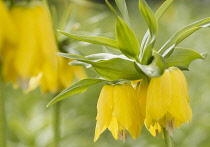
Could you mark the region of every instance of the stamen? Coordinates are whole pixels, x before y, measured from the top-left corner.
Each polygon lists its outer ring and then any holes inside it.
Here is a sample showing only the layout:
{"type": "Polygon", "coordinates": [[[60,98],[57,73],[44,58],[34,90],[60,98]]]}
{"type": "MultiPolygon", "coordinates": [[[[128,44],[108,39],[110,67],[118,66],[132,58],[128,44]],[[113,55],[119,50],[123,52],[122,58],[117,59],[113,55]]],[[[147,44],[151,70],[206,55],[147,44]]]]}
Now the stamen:
{"type": "Polygon", "coordinates": [[[127,134],[124,129],[123,130],[119,130],[118,133],[119,139],[123,141],[123,144],[127,139],[127,134]]]}
{"type": "Polygon", "coordinates": [[[166,128],[170,135],[172,136],[172,135],[174,131],[174,119],[172,118],[168,120],[166,124],[166,128]]]}

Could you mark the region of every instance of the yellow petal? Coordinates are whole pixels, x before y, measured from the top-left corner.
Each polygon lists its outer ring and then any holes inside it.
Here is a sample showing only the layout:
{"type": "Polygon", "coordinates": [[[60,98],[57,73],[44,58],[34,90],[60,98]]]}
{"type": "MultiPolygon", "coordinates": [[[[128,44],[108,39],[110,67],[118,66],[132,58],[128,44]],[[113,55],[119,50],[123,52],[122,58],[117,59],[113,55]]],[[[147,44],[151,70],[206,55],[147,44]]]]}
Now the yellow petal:
{"type": "Polygon", "coordinates": [[[175,67],[171,67],[171,69],[176,71],[176,75],[178,76],[180,82],[182,83],[184,91],[185,91],[186,97],[188,102],[189,102],[188,89],[187,82],[185,77],[181,70],[179,70],[179,69],[175,67]]]}
{"type": "Polygon", "coordinates": [[[141,115],[141,119],[143,122],[146,116],[146,103],[147,93],[148,85],[146,81],[144,80],[139,83],[138,84],[136,88],[138,101],[139,103],[140,115],[141,113],[140,117],[141,115]]]}
{"type": "Polygon", "coordinates": [[[75,77],[75,75],[73,74],[75,74],[73,69],[71,65],[68,65],[68,64],[71,60],[61,57],[57,57],[58,61],[57,70],[58,74],[56,75],[58,75],[57,80],[58,84],[57,85],[59,91],[63,90],[63,89],[68,87],[72,84],[75,77]]]}
{"type": "Polygon", "coordinates": [[[10,50],[7,50],[9,51],[3,53],[2,71],[2,74],[4,81],[8,82],[12,82],[16,87],[18,76],[18,74],[15,68],[14,69],[14,65],[15,59],[14,61],[15,52],[14,52],[10,50]]]}
{"type": "Polygon", "coordinates": [[[131,135],[135,140],[137,135],[139,130],[138,125],[140,121],[140,114],[138,108],[138,103],[136,94],[133,88],[130,84],[124,84],[122,85],[115,85],[114,88],[114,108],[113,115],[126,130],[128,130],[131,135]]]}
{"type": "MultiPolygon", "coordinates": [[[[34,34],[35,34],[36,29],[34,24],[35,24],[34,16],[32,12],[31,12],[29,8],[25,8],[18,6],[17,7],[13,7],[12,11],[11,9],[11,14],[13,19],[15,23],[16,28],[18,32],[17,33],[19,34],[18,39],[18,44],[16,48],[17,52],[16,56],[15,57],[14,56],[15,60],[14,64],[17,71],[21,78],[30,78],[33,72],[33,67],[35,68],[38,66],[33,66],[34,62],[33,59],[39,54],[35,54],[35,51],[37,47],[36,39],[34,34]]],[[[35,76],[37,75],[32,75],[35,76]]]]}
{"type": "Polygon", "coordinates": [[[40,80],[41,82],[41,87],[44,93],[45,92],[55,92],[57,91],[56,87],[57,89],[57,74],[56,69],[53,68],[46,63],[44,64],[43,65],[42,76],[40,80]]]}
{"type": "Polygon", "coordinates": [[[162,131],[161,126],[160,127],[159,123],[156,122],[154,126],[150,126],[149,132],[153,135],[151,136],[157,137],[159,133],[163,132],[162,131]]]}
{"type": "Polygon", "coordinates": [[[152,78],[149,85],[147,95],[147,102],[146,100],[147,105],[146,112],[156,121],[157,121],[163,117],[167,112],[171,103],[171,81],[170,77],[169,72],[168,70],[165,70],[164,74],[160,77],[156,78],[152,78]]]}
{"type": "Polygon", "coordinates": [[[177,69],[170,69],[169,72],[170,70],[171,79],[173,84],[172,85],[172,92],[173,90],[171,101],[171,105],[169,109],[169,112],[174,119],[175,123],[177,121],[179,122],[175,124],[177,125],[183,123],[189,122],[191,118],[192,112],[191,114],[191,109],[188,102],[188,98],[186,96],[185,81],[184,81],[181,79],[177,69]]]}
{"type": "MultiPolygon", "coordinates": [[[[100,94],[97,105],[97,118],[96,116],[97,121],[95,130],[95,134],[94,141],[96,141],[99,137],[102,132],[107,128],[109,127],[111,120],[114,121],[112,116],[113,108],[113,90],[114,86],[112,85],[104,85],[100,94]]],[[[115,130],[116,128],[111,127],[111,130],[109,131],[113,132],[114,128],[115,130]]]]}
{"type": "Polygon", "coordinates": [[[161,133],[162,130],[160,124],[159,123],[154,121],[149,114],[147,116],[146,114],[145,125],[146,127],[151,134],[153,136],[157,137],[159,133],[161,133]]]}
{"type": "Polygon", "coordinates": [[[112,134],[115,140],[118,140],[119,136],[119,132],[120,128],[119,129],[119,124],[116,118],[113,117],[110,124],[108,128],[109,130],[112,134]]]}

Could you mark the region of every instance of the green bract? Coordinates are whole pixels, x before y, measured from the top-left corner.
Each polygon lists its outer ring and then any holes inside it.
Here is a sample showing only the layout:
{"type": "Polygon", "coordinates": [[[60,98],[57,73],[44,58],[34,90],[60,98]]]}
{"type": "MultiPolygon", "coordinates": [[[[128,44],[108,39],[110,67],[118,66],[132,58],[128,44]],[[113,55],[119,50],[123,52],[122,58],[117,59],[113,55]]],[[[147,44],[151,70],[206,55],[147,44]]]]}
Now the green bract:
{"type": "Polygon", "coordinates": [[[85,79],[78,82],[66,89],[53,99],[48,105],[50,105],[58,101],[74,94],[78,94],[85,91],[88,87],[97,83],[104,81],[110,82],[114,81],[123,80],[137,80],[146,78],[148,79],[161,76],[168,67],[174,66],[179,68],[183,70],[188,70],[189,65],[193,60],[198,59],[205,59],[202,55],[193,50],[181,47],[177,47],[177,45],[190,35],[200,29],[205,28],[210,26],[210,18],[206,18],[198,21],[187,26],[181,29],[170,38],[160,49],[153,49],[158,36],[158,21],[174,0],[166,0],[158,10],[155,14],[148,5],[145,0],[139,0],[139,9],[148,26],[148,29],[145,34],[140,44],[132,27],[130,23],[129,16],[125,0],[115,0],[116,3],[123,17],[120,17],[110,3],[106,0],[107,5],[116,17],[116,40],[111,39],[103,37],[89,36],[70,34],[65,32],[59,31],[63,34],[69,37],[77,40],[95,44],[102,45],[119,51],[123,54],[119,55],[116,55],[108,53],[100,53],[94,54],[87,56],[83,56],[71,54],[66,54],[62,53],[58,54],[66,58],[74,59],[75,60],[69,64],[74,65],[84,65],[87,67],[93,67],[98,74],[103,79],[85,79]],[[154,51],[158,50],[158,52],[154,51]]]}

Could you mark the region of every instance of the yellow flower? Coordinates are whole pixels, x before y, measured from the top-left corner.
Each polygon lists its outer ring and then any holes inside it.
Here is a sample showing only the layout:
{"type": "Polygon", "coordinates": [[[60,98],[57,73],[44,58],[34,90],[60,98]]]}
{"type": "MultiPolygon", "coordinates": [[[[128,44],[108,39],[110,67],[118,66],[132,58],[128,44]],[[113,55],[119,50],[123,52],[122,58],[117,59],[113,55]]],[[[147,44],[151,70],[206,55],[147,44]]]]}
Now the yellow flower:
{"type": "Polygon", "coordinates": [[[68,65],[71,60],[66,59],[59,57],[55,54],[58,52],[57,44],[53,30],[52,22],[47,7],[41,3],[33,2],[28,6],[23,6],[17,5],[12,8],[10,13],[16,29],[18,35],[17,42],[16,46],[7,46],[7,48],[2,51],[2,69],[4,80],[7,82],[12,82],[15,87],[19,87],[19,86],[27,92],[36,88],[39,84],[43,92],[50,92],[54,93],[58,92],[67,87],[70,86],[75,78],[81,79],[86,77],[83,68],[78,66],[76,67],[68,65]]]}
{"type": "Polygon", "coordinates": [[[32,77],[36,77],[42,75],[40,79],[43,91],[47,92],[48,91],[56,91],[57,77],[56,73],[57,69],[56,64],[56,52],[58,51],[53,29],[48,11],[46,7],[40,3],[38,4],[33,3],[29,6],[14,6],[11,10],[11,16],[13,21],[16,28],[16,31],[18,35],[17,42],[16,46],[12,47],[7,47],[3,52],[2,65],[3,63],[3,76],[5,81],[9,81],[16,85],[20,86],[23,88],[27,89],[29,81],[32,77]]]}
{"type": "Polygon", "coordinates": [[[190,107],[186,80],[182,72],[178,68],[174,67],[170,67],[169,69],[165,70],[164,74],[160,77],[156,78],[152,78],[149,85],[147,94],[146,107],[146,118],[145,122],[147,127],[151,132],[151,133],[155,135],[154,130],[159,133],[161,131],[160,126],[166,128],[167,130],[171,132],[172,131],[174,127],[180,127],[182,123],[186,123],[190,122],[192,116],[192,112],[190,107]]]}
{"type": "Polygon", "coordinates": [[[1,17],[0,24],[0,55],[3,53],[1,53],[4,47],[5,47],[4,45],[8,43],[14,43],[16,38],[14,26],[11,18],[3,2],[0,0],[0,19],[1,17]]]}
{"type": "Polygon", "coordinates": [[[110,85],[106,84],[101,91],[97,106],[97,115],[96,119],[97,121],[96,125],[94,141],[98,141],[97,140],[102,132],[103,132],[108,128],[111,133],[116,140],[121,139],[125,142],[126,136],[125,130],[127,130],[135,140],[137,135],[139,136],[141,131],[142,124],[141,124],[139,108],[136,93],[132,86],[130,84],[124,83],[125,84],[110,85]]]}

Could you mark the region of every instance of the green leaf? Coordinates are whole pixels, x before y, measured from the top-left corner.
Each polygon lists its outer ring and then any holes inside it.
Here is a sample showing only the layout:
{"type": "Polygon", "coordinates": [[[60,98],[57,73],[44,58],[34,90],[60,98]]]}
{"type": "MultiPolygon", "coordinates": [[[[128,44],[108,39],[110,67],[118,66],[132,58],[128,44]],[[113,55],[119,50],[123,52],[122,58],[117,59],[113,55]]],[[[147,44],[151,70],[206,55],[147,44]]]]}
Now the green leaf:
{"type": "Polygon", "coordinates": [[[116,3],[120,11],[123,16],[124,19],[128,26],[130,26],[130,22],[128,13],[127,6],[125,0],[115,0],[116,3]]]}
{"type": "Polygon", "coordinates": [[[174,0],[166,0],[157,11],[155,14],[155,15],[158,21],[161,17],[169,7],[172,3],[174,0]]]}
{"type": "Polygon", "coordinates": [[[83,56],[74,54],[64,53],[57,53],[57,55],[70,59],[79,60],[86,60],[83,56]]]}
{"type": "Polygon", "coordinates": [[[115,10],[111,4],[110,4],[108,0],[105,0],[106,3],[109,8],[116,17],[118,16],[115,10]]]}
{"type": "Polygon", "coordinates": [[[158,31],[158,22],[153,12],[150,8],[145,1],[146,0],[139,0],[139,6],[140,12],[141,12],[143,16],[146,21],[149,28],[149,32],[150,36],[151,39],[148,40],[146,36],[143,40],[144,42],[142,46],[144,48],[141,48],[141,60],[142,64],[147,64],[147,63],[151,57],[152,55],[152,50],[154,46],[156,39],[156,38],[158,31]],[[152,41],[149,41],[150,40],[152,41]]]}
{"type": "Polygon", "coordinates": [[[170,56],[173,51],[174,47],[175,47],[186,38],[193,33],[202,28],[205,28],[210,26],[210,18],[207,18],[200,20],[185,27],[181,29],[172,36],[161,48],[158,52],[159,53],[164,57],[166,58],[170,56]]]}
{"type": "MultiPolygon", "coordinates": [[[[157,20],[159,20],[164,13],[169,7],[174,0],[166,0],[157,11],[155,14],[157,20]]],[[[142,40],[140,50],[141,48],[141,55],[143,55],[143,52],[146,47],[147,47],[148,43],[150,43],[151,39],[149,29],[148,29],[145,34],[142,40]]]]}
{"type": "Polygon", "coordinates": [[[139,52],[140,52],[140,48],[138,40],[135,35],[134,33],[124,21],[122,18],[118,17],[117,16],[116,29],[116,39],[117,45],[120,50],[123,54],[129,58],[133,59],[138,60],[139,52]]]}
{"type": "Polygon", "coordinates": [[[113,59],[101,61],[96,63],[92,64],[93,67],[97,72],[100,76],[110,81],[119,80],[117,79],[134,80],[143,79],[145,76],[143,72],[141,73],[137,72],[134,66],[134,62],[130,60],[128,60],[121,58],[113,58],[113,59]]]}
{"type": "Polygon", "coordinates": [[[191,62],[196,59],[202,59],[206,58],[202,56],[202,55],[195,51],[191,49],[183,48],[175,48],[174,51],[166,60],[167,67],[175,66],[179,68],[184,70],[188,70],[188,68],[191,62]]]}
{"type": "Polygon", "coordinates": [[[66,58],[77,60],[86,63],[91,64],[92,66],[100,76],[110,81],[114,81],[120,79],[132,80],[136,80],[144,78],[144,72],[140,73],[137,71],[136,70],[134,66],[134,61],[130,59],[123,55],[115,55],[107,53],[101,53],[89,55],[84,57],[82,56],[72,54],[60,53],[58,54],[66,58]]]}
{"type": "Polygon", "coordinates": [[[71,96],[85,92],[89,87],[95,84],[97,84],[104,81],[105,80],[100,79],[96,79],[90,78],[89,79],[85,79],[81,80],[69,87],[64,90],[59,94],[51,101],[48,103],[47,107],[53,104],[70,96],[71,96]]]}
{"type": "Polygon", "coordinates": [[[90,61],[93,62],[92,65],[93,67],[100,76],[110,81],[114,81],[119,79],[134,80],[142,79],[145,76],[143,72],[141,73],[137,72],[134,66],[134,61],[130,59],[129,59],[123,55],[115,55],[107,53],[98,53],[100,54],[95,54],[87,56],[85,58],[90,61]]]}
{"type": "Polygon", "coordinates": [[[77,40],[86,42],[95,44],[107,46],[113,48],[111,49],[119,50],[117,46],[116,41],[108,38],[96,36],[86,36],[80,35],[70,34],[59,30],[57,31],[69,37],[77,40]]]}
{"type": "Polygon", "coordinates": [[[143,71],[146,75],[152,78],[155,77],[159,77],[163,74],[165,69],[166,69],[165,61],[163,57],[157,53],[153,52],[153,58],[150,64],[148,65],[143,65],[139,63],[135,62],[135,66],[138,71],[141,72],[143,71]]]}

